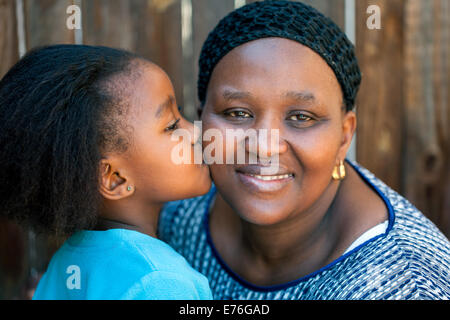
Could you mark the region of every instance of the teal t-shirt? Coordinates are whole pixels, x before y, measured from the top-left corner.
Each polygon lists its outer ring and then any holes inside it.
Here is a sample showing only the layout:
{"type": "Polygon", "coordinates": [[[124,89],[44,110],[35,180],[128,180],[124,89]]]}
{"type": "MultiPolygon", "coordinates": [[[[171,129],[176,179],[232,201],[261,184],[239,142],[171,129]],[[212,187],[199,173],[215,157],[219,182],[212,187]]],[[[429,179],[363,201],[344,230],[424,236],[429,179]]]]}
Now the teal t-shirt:
{"type": "Polygon", "coordinates": [[[35,293],[32,299],[79,299],[164,299],[168,300],[183,299],[212,299],[211,292],[206,278],[191,267],[186,260],[168,245],[162,241],[136,231],[121,229],[111,229],[106,231],[80,231],[71,236],[53,256],[45,273],[39,283],[35,293]]]}

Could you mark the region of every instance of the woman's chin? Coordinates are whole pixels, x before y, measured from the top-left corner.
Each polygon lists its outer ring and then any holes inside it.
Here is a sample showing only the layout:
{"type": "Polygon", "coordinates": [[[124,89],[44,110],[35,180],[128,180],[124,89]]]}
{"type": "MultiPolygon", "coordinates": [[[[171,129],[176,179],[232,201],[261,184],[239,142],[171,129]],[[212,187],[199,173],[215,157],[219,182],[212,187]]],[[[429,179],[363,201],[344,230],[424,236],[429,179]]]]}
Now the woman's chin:
{"type": "Polygon", "coordinates": [[[260,226],[269,226],[274,225],[283,221],[286,217],[286,215],[280,212],[268,211],[269,210],[247,209],[241,209],[239,214],[240,218],[249,223],[260,226]]]}

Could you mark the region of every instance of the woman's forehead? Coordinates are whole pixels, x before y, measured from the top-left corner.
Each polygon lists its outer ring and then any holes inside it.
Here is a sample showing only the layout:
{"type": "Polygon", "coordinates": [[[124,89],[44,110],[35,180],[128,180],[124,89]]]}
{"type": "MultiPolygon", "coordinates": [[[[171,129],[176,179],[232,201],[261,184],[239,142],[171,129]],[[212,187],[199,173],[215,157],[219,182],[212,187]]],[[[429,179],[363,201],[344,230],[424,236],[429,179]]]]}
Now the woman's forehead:
{"type": "Polygon", "coordinates": [[[292,97],[292,93],[301,93],[308,92],[314,97],[322,100],[323,96],[337,95],[342,96],[339,83],[333,71],[319,55],[309,48],[291,40],[280,38],[264,38],[246,43],[231,50],[214,68],[208,90],[208,94],[228,96],[230,91],[245,92],[258,95],[275,94],[279,96],[292,97]]]}

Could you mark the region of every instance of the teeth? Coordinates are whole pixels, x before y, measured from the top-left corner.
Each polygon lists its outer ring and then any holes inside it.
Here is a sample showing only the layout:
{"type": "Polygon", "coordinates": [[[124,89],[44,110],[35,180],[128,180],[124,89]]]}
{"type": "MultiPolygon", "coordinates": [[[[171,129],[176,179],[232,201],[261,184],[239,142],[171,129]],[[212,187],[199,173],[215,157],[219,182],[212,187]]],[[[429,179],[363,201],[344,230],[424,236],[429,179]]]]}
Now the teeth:
{"type": "Polygon", "coordinates": [[[294,176],[291,174],[278,175],[272,176],[266,176],[258,175],[248,174],[251,176],[257,178],[261,180],[267,181],[274,180],[284,179],[294,176]]]}

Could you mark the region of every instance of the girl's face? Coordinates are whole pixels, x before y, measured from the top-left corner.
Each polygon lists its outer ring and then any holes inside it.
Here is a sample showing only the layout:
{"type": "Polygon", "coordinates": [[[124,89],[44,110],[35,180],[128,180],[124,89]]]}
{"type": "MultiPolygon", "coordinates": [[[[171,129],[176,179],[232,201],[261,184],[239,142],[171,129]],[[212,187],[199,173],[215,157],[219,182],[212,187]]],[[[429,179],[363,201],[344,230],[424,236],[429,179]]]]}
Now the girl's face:
{"type": "MultiPolygon", "coordinates": [[[[279,158],[279,168],[276,173],[268,176],[260,176],[261,164],[253,165],[243,164],[210,164],[211,176],[222,197],[243,219],[255,224],[268,225],[283,221],[298,212],[302,212],[320,205],[320,199],[333,182],[331,177],[334,166],[344,159],[356,124],[354,112],[344,112],[341,89],[333,71],[321,57],[310,49],[294,41],[278,38],[267,38],[246,43],[230,51],[216,66],[211,77],[202,116],[203,130],[214,128],[219,129],[225,138],[227,129],[266,129],[270,133],[271,129],[279,129],[278,151],[271,147],[270,136],[268,140],[268,146],[258,146],[266,149],[268,157],[277,153],[279,158]]],[[[232,151],[237,154],[237,143],[224,143],[223,152],[225,159],[227,153],[232,151]]],[[[251,149],[245,143],[246,160],[250,157],[251,149]]]]}
{"type": "Polygon", "coordinates": [[[141,68],[141,76],[134,82],[128,108],[127,125],[131,130],[126,130],[132,135],[131,144],[126,152],[120,156],[117,167],[121,167],[120,173],[127,179],[126,184],[131,186],[133,195],[149,202],[159,203],[197,196],[208,192],[211,184],[208,166],[201,164],[194,164],[194,143],[200,143],[199,134],[194,137],[194,126],[182,117],[178,109],[172,84],[165,72],[155,65],[146,62],[141,68]],[[171,136],[175,129],[184,129],[190,132],[191,136],[189,141],[184,140],[191,153],[191,163],[177,164],[172,160],[172,151],[175,146],[179,145],[181,140],[172,140],[171,136]]]}

